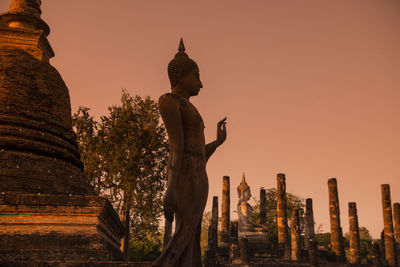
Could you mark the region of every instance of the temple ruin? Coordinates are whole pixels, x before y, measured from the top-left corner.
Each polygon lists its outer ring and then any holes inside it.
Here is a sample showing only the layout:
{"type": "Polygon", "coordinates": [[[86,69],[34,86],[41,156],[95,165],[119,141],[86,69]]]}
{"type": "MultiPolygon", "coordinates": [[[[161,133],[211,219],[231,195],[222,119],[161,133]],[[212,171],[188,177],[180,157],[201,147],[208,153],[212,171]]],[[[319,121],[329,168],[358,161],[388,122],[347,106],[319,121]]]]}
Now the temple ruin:
{"type": "Polygon", "coordinates": [[[387,184],[381,184],[382,200],[383,219],[384,223],[384,239],[385,257],[386,261],[389,266],[397,266],[397,259],[395,242],[393,225],[392,212],[391,200],[390,191],[390,186],[387,184]]]}
{"type": "MultiPolygon", "coordinates": [[[[396,202],[393,206],[394,213],[392,221],[392,215],[389,185],[382,185],[382,199],[385,228],[383,248],[379,243],[372,243],[373,257],[369,264],[361,263],[360,233],[357,210],[357,204],[353,202],[348,203],[349,237],[349,245],[348,258],[345,257],[344,239],[340,222],[339,197],[336,178],[328,179],[329,206],[328,204],[331,223],[331,250],[329,255],[326,251],[320,251],[315,237],[313,203],[311,198],[305,199],[304,228],[304,237],[300,229],[300,215],[304,212],[298,208],[290,209],[290,217],[287,216],[287,206],[286,175],[280,172],[277,176],[276,205],[277,222],[276,229],[269,229],[266,224],[266,217],[270,211],[266,206],[266,189],[260,188],[259,224],[252,220],[253,209],[248,202],[251,195],[250,188],[243,173],[241,182],[237,188],[239,198],[239,202],[237,207],[238,221],[234,220],[230,222],[231,227],[229,249],[229,254],[226,250],[227,246],[226,242],[217,242],[215,236],[215,226],[210,226],[210,230],[214,233],[209,233],[209,237],[213,237],[209,244],[205,257],[206,266],[348,266],[348,263],[352,266],[395,266],[397,257],[394,249],[398,241],[399,231],[399,216],[400,204],[396,202]],[[271,241],[267,235],[272,231],[277,231],[277,242],[271,241]],[[231,229],[237,225],[236,231],[231,229]]],[[[225,192],[230,192],[226,177],[223,177],[223,193],[225,204],[231,196],[225,192]]],[[[219,213],[215,209],[218,205],[213,202],[212,221],[216,220],[215,215],[219,213]]]]}
{"type": "Polygon", "coordinates": [[[55,55],[47,38],[51,29],[41,18],[41,0],[13,0],[8,12],[0,14],[0,148],[0,238],[0,261],[2,266],[20,266],[28,262],[32,264],[45,261],[58,262],[97,262],[123,259],[120,249],[124,228],[119,218],[108,200],[95,194],[93,188],[83,179],[83,169],[72,128],[70,99],[68,90],[60,74],[48,61],[55,55]]]}
{"type": "Polygon", "coordinates": [[[350,253],[349,262],[352,264],[360,264],[360,238],[358,222],[357,210],[356,203],[351,201],[348,205],[349,209],[348,208],[349,218],[349,236],[350,240],[349,244],[350,248],[350,253]]]}
{"type": "Polygon", "coordinates": [[[336,256],[339,261],[345,261],[345,257],[343,239],[343,235],[341,226],[340,221],[340,216],[339,201],[337,183],[336,178],[332,178],[328,180],[329,204],[329,208],[331,231],[331,240],[332,250],[336,256]]]}

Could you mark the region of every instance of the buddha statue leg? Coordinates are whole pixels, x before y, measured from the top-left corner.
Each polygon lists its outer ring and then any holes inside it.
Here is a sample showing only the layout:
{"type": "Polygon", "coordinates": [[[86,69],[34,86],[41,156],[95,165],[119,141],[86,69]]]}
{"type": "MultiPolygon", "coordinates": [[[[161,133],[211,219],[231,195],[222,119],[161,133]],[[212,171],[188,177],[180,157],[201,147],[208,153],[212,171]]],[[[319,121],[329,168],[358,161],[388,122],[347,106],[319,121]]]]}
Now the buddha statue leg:
{"type": "Polygon", "coordinates": [[[204,209],[207,201],[208,191],[208,180],[205,168],[205,162],[201,158],[195,157],[189,157],[183,167],[184,175],[180,177],[177,190],[177,201],[175,214],[176,222],[176,228],[173,236],[162,253],[153,266],[168,266],[197,267],[201,266],[200,238],[201,228],[201,223],[204,209]]]}
{"type": "Polygon", "coordinates": [[[201,251],[200,244],[201,226],[201,222],[200,222],[192,239],[184,251],[181,258],[179,267],[180,266],[185,266],[200,267],[202,266],[201,261],[201,251]]]}

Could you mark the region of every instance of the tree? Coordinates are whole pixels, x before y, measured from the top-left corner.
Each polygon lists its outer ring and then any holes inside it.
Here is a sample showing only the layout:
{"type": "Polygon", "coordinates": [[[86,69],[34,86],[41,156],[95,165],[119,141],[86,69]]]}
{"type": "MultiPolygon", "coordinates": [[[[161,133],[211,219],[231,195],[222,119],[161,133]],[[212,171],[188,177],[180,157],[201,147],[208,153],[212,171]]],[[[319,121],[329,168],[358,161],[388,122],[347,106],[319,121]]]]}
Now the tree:
{"type": "MultiPolygon", "coordinates": [[[[372,250],[372,245],[373,241],[372,237],[369,232],[369,230],[365,227],[359,227],[360,245],[360,255],[361,263],[367,263],[367,262],[372,260],[373,255],[372,250]]],[[[346,257],[349,258],[349,252],[350,254],[349,247],[349,233],[346,233],[345,236],[346,253],[346,257]]]]}
{"type": "MultiPolygon", "coordinates": [[[[160,121],[160,116],[156,102],[147,97],[143,98],[139,96],[131,97],[127,91],[122,90],[121,105],[115,105],[108,108],[109,115],[101,117],[101,122],[97,122],[89,114],[89,108],[79,108],[78,112],[73,115],[73,121],[77,134],[77,142],[82,155],[82,159],[85,165],[85,175],[90,183],[97,186],[99,192],[107,196],[117,210],[122,216],[127,229],[132,228],[126,232],[132,232],[134,240],[157,240],[158,227],[162,209],[162,195],[166,179],[166,170],[168,147],[165,130],[160,121]]],[[[125,252],[127,253],[129,237],[125,235],[125,252]]]]}
{"type": "Polygon", "coordinates": [[[77,112],[72,116],[72,121],[76,135],[77,144],[81,159],[84,164],[84,176],[97,192],[100,193],[101,187],[101,175],[100,160],[98,148],[99,138],[97,134],[98,130],[98,123],[95,121],[93,116],[90,116],[89,111],[90,109],[86,107],[79,107],[77,112]]]}
{"type": "Polygon", "coordinates": [[[317,244],[320,247],[324,247],[326,249],[330,249],[331,247],[331,242],[330,233],[328,232],[326,233],[316,233],[315,236],[317,244]]]}
{"type": "MultiPolygon", "coordinates": [[[[279,243],[278,242],[277,219],[277,193],[275,188],[266,190],[266,208],[267,212],[266,217],[266,225],[269,230],[269,240],[275,244],[279,243]]],[[[290,215],[293,208],[300,208],[300,227],[303,232],[304,226],[304,212],[303,210],[305,206],[304,199],[298,196],[286,192],[287,200],[287,209],[288,223],[290,226],[290,215]]],[[[260,201],[256,197],[252,197],[256,204],[253,206],[253,210],[252,221],[256,223],[260,223],[260,201]]]]}
{"type": "Polygon", "coordinates": [[[162,238],[162,233],[159,233],[157,237],[156,236],[152,234],[148,234],[146,238],[140,239],[132,239],[130,242],[130,260],[133,261],[153,261],[157,259],[159,257],[162,246],[161,242],[162,238]]]}
{"type": "Polygon", "coordinates": [[[210,211],[206,211],[208,212],[204,212],[202,222],[200,242],[201,252],[203,258],[205,254],[205,252],[208,248],[208,236],[209,228],[211,225],[212,212],[210,211]]]}

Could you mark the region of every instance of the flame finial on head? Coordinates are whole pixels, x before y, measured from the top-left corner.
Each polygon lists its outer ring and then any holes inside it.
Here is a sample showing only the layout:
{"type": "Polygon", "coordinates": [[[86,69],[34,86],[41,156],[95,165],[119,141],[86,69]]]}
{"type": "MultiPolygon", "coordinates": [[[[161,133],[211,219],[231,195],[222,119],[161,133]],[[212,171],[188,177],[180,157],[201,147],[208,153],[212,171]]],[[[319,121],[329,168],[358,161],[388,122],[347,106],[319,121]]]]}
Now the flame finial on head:
{"type": "Polygon", "coordinates": [[[182,38],[181,37],[178,49],[179,52],[185,52],[185,48],[184,43],[182,38]]]}

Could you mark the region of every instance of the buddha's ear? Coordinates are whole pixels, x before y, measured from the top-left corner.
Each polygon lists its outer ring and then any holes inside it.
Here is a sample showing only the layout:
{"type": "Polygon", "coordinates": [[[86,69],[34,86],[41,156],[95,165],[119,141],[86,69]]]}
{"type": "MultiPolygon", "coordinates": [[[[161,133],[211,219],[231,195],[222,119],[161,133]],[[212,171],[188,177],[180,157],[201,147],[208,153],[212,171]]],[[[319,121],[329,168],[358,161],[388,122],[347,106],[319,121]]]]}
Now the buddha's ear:
{"type": "Polygon", "coordinates": [[[181,87],[179,88],[184,88],[184,85],[182,81],[183,79],[182,78],[182,74],[180,74],[177,81],[177,86],[181,87]]]}

